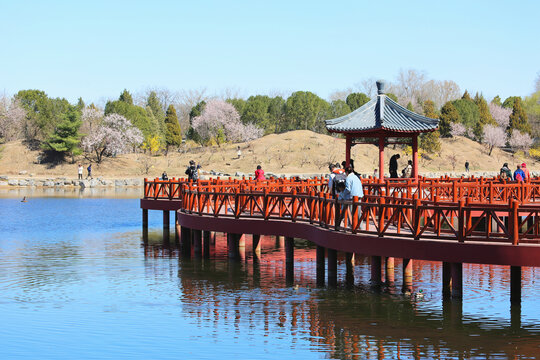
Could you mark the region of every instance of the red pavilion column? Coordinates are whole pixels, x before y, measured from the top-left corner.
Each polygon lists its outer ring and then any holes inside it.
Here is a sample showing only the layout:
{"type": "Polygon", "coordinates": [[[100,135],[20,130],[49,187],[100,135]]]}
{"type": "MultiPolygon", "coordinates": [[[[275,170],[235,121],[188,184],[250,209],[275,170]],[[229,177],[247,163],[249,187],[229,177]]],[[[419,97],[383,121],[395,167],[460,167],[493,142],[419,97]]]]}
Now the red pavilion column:
{"type": "Polygon", "coordinates": [[[384,180],[384,149],[385,141],[384,136],[381,135],[379,138],[379,178],[381,181],[384,180]]]}
{"type": "Polygon", "coordinates": [[[413,164],[413,174],[412,174],[414,179],[418,179],[418,134],[414,134],[412,138],[413,164]]]}
{"type": "Polygon", "coordinates": [[[345,156],[346,166],[349,166],[350,164],[351,153],[352,139],[349,135],[346,135],[346,151],[345,156]]]}

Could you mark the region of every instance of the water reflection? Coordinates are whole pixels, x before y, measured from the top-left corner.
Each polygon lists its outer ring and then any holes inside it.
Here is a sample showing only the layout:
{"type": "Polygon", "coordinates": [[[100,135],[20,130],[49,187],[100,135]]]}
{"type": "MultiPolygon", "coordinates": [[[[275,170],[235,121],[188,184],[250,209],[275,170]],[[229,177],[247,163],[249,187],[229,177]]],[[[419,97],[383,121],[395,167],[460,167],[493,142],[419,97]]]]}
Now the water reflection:
{"type": "MultiPolygon", "coordinates": [[[[465,301],[442,301],[440,285],[441,270],[439,263],[415,261],[413,289],[425,288],[426,298],[419,300],[401,292],[398,285],[402,280],[396,271],[396,280],[376,293],[369,286],[369,258],[358,256],[353,270],[356,281],[347,281],[348,273],[345,258],[339,258],[338,289],[317,288],[315,277],[314,249],[306,247],[295,250],[294,286],[288,286],[286,263],[280,243],[273,238],[266,238],[263,242],[263,253],[261,257],[251,257],[249,246],[240,261],[230,261],[220,239],[211,250],[211,259],[192,259],[178,256],[178,284],[184,311],[204,323],[213,324],[216,328],[229,327],[239,336],[244,336],[255,328],[264,332],[264,336],[291,338],[291,346],[305,340],[309,341],[315,351],[326,353],[329,358],[349,359],[384,358],[398,359],[413,358],[459,359],[464,358],[534,358],[540,352],[538,319],[522,323],[521,306],[511,307],[507,297],[497,305],[500,317],[487,317],[480,311],[471,313],[477,306],[468,306],[467,301],[482,301],[479,297],[503,297],[505,281],[501,281],[507,274],[508,270],[498,266],[485,267],[467,264],[464,269],[466,286],[473,289],[471,297],[467,296],[465,301]]],[[[177,256],[175,247],[162,247],[157,244],[145,247],[146,257],[177,256]]],[[[532,269],[525,268],[523,281],[524,287],[531,288],[536,275],[532,269]]],[[[396,258],[396,270],[402,266],[396,258]]]]}

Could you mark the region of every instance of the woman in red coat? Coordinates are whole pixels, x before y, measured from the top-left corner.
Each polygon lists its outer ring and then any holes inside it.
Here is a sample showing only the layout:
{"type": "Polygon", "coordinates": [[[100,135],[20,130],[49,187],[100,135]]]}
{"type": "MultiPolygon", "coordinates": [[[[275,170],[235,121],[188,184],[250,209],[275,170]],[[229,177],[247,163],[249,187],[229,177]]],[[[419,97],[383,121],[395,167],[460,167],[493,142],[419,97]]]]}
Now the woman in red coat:
{"type": "Polygon", "coordinates": [[[261,166],[259,165],[258,164],[257,169],[255,172],[255,180],[259,181],[262,180],[266,180],[265,176],[264,175],[264,171],[263,171],[261,166]]]}

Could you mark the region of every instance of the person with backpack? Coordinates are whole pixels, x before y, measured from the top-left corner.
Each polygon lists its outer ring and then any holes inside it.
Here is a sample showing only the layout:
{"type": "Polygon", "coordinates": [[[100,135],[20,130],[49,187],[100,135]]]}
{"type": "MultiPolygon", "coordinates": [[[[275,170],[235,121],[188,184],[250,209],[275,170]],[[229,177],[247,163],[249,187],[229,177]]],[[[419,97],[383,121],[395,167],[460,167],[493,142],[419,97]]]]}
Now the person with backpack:
{"type": "Polygon", "coordinates": [[[500,170],[500,176],[502,180],[511,180],[512,178],[512,173],[508,166],[508,163],[504,163],[502,168],[500,170]]]}
{"type": "Polygon", "coordinates": [[[525,174],[523,170],[521,169],[521,165],[518,164],[516,169],[514,172],[514,181],[524,181],[525,179],[525,174]]]}
{"type": "MultiPolygon", "coordinates": [[[[353,197],[357,196],[360,202],[364,196],[364,194],[361,180],[354,172],[352,166],[347,166],[345,169],[346,176],[345,183],[340,183],[336,184],[336,187],[339,191],[339,200],[353,200],[353,197]]],[[[342,205],[341,210],[340,218],[338,220],[340,225],[344,217],[345,213],[345,207],[349,205],[342,205]]],[[[358,217],[361,218],[361,209],[359,206],[358,211],[358,217]]]]}
{"type": "Polygon", "coordinates": [[[190,159],[189,165],[185,172],[186,175],[188,175],[188,180],[195,182],[199,179],[198,170],[200,169],[200,165],[196,165],[195,161],[191,160],[190,159]]]}
{"type": "Polygon", "coordinates": [[[90,163],[88,167],[87,166],[87,171],[88,175],[87,176],[87,180],[88,178],[92,179],[92,166],[90,163]]]}
{"type": "Polygon", "coordinates": [[[258,181],[262,181],[266,180],[266,178],[264,174],[264,170],[262,169],[261,165],[257,165],[257,167],[255,173],[255,180],[258,181]]]}
{"type": "Polygon", "coordinates": [[[328,190],[332,195],[334,198],[338,191],[337,188],[338,184],[342,183],[345,184],[346,177],[345,171],[338,166],[334,165],[335,164],[330,164],[329,167],[330,173],[328,185],[328,190]]]}

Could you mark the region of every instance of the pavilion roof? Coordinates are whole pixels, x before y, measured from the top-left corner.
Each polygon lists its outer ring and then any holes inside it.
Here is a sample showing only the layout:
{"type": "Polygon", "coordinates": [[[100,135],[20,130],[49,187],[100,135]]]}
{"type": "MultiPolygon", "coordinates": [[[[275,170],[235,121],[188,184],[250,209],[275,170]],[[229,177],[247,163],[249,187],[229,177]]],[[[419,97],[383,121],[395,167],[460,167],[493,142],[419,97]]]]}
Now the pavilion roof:
{"type": "Polygon", "coordinates": [[[384,84],[378,84],[379,94],[374,98],[356,110],[344,116],[334,119],[326,120],[326,127],[329,132],[334,132],[347,133],[352,132],[356,133],[371,132],[378,130],[386,130],[392,132],[410,132],[414,133],[434,131],[438,128],[439,119],[428,118],[410,111],[397,103],[387,96],[384,92],[384,84]]]}

